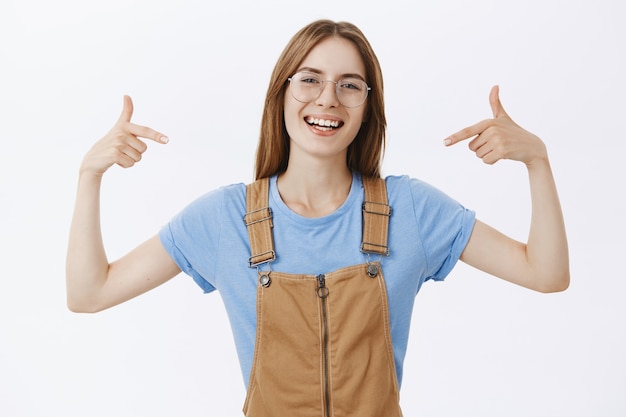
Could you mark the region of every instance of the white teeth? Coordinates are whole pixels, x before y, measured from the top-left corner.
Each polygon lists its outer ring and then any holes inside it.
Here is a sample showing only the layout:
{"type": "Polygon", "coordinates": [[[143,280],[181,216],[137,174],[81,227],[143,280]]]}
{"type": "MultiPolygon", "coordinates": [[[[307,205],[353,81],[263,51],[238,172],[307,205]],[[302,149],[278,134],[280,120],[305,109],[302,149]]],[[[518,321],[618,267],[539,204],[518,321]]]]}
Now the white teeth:
{"type": "Polygon", "coordinates": [[[331,127],[335,128],[339,127],[339,121],[328,120],[310,117],[309,116],[306,120],[307,123],[325,127],[331,127]]]}

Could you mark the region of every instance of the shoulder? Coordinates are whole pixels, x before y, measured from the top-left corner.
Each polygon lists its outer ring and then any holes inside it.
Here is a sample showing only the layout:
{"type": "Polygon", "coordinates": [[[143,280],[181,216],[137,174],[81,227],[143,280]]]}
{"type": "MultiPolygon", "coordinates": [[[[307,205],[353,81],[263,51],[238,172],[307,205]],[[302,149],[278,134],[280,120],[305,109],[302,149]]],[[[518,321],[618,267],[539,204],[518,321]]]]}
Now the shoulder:
{"type": "Polygon", "coordinates": [[[436,187],[422,180],[403,175],[404,176],[390,176],[386,177],[387,190],[390,205],[394,211],[401,210],[413,211],[414,215],[419,219],[425,219],[432,222],[433,217],[450,216],[467,211],[465,207],[455,199],[436,187]]]}
{"type": "Polygon", "coordinates": [[[392,198],[396,199],[419,198],[419,199],[427,197],[441,197],[446,195],[443,192],[425,181],[405,175],[391,175],[384,178],[385,180],[390,201],[392,198]]]}
{"type": "Polygon", "coordinates": [[[195,199],[190,203],[179,213],[177,217],[182,217],[188,219],[203,219],[207,220],[207,213],[211,213],[214,215],[209,217],[216,217],[215,215],[222,212],[226,212],[240,206],[245,211],[246,185],[242,183],[238,183],[225,186],[209,191],[195,199]]]}
{"type": "Polygon", "coordinates": [[[245,203],[246,189],[246,184],[242,183],[237,183],[220,187],[210,191],[202,195],[191,204],[214,204],[217,202],[222,202],[226,203],[239,201],[243,200],[245,203]]]}

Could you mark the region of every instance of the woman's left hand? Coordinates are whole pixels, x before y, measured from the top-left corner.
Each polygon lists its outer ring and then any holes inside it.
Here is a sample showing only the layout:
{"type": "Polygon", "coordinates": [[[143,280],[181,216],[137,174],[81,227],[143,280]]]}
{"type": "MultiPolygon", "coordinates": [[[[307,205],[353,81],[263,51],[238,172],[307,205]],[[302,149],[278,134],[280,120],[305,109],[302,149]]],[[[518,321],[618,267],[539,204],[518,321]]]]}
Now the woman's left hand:
{"type": "Polygon", "coordinates": [[[556,187],[550,166],[545,145],[541,139],[517,125],[506,113],[499,99],[499,90],[496,85],[491,91],[489,98],[493,117],[461,130],[443,141],[448,146],[473,137],[468,147],[487,164],[492,164],[504,158],[524,162],[528,168],[532,207],[530,230],[527,243],[518,242],[477,220],[469,240],[461,256],[461,260],[485,272],[531,289],[543,292],[563,291],[569,284],[569,265],[568,248],[564,222],[556,187]]]}
{"type": "Polygon", "coordinates": [[[519,161],[529,165],[538,160],[547,160],[547,153],[545,145],[540,138],[517,125],[509,116],[504,109],[499,98],[499,88],[496,84],[491,90],[489,100],[493,115],[493,119],[487,119],[458,131],[444,140],[445,146],[450,146],[464,140],[473,138],[469,143],[469,148],[487,164],[493,164],[502,159],[507,159],[519,161]]]}

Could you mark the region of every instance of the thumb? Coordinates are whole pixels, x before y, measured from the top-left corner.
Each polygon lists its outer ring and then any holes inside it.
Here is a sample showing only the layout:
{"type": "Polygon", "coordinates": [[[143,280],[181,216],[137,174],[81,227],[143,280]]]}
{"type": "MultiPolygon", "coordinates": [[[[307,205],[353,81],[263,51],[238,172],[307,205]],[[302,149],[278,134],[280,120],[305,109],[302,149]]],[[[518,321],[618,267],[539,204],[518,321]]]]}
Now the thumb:
{"type": "Polygon", "coordinates": [[[124,95],[123,102],[123,109],[118,121],[121,122],[130,122],[133,112],[133,103],[131,97],[127,95],[124,95]]]}
{"type": "Polygon", "coordinates": [[[503,107],[499,97],[499,86],[495,84],[492,88],[490,92],[489,99],[490,104],[494,118],[498,118],[504,116],[508,116],[506,112],[503,107]]]}

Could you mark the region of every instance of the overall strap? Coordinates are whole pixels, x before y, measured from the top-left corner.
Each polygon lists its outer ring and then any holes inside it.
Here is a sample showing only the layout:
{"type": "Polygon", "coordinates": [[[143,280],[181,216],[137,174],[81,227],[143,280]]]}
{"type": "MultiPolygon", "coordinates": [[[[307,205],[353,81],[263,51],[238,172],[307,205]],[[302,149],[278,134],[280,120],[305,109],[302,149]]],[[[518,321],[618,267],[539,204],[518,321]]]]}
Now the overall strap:
{"type": "Polygon", "coordinates": [[[363,204],[363,228],[361,248],[361,252],[389,256],[388,235],[389,217],[391,216],[392,210],[388,203],[385,180],[381,178],[370,178],[362,177],[364,189],[365,197],[363,204]]]}
{"type": "MultiPolygon", "coordinates": [[[[268,203],[269,193],[269,178],[264,178],[247,185],[246,198],[246,212],[244,219],[247,228],[251,250],[251,255],[248,261],[250,267],[255,267],[261,264],[276,260],[272,230],[273,226],[272,213],[268,203]]],[[[388,203],[385,180],[378,178],[370,178],[362,177],[365,197],[362,207],[363,217],[363,226],[361,248],[361,252],[389,256],[388,237],[388,225],[392,210],[388,203]]]]}
{"type": "Polygon", "coordinates": [[[264,263],[270,262],[276,259],[276,254],[274,248],[272,229],[273,227],[272,212],[269,206],[269,178],[264,178],[247,185],[246,196],[246,208],[247,212],[244,216],[244,221],[247,227],[251,251],[251,255],[248,261],[249,267],[255,267],[264,263]]]}

